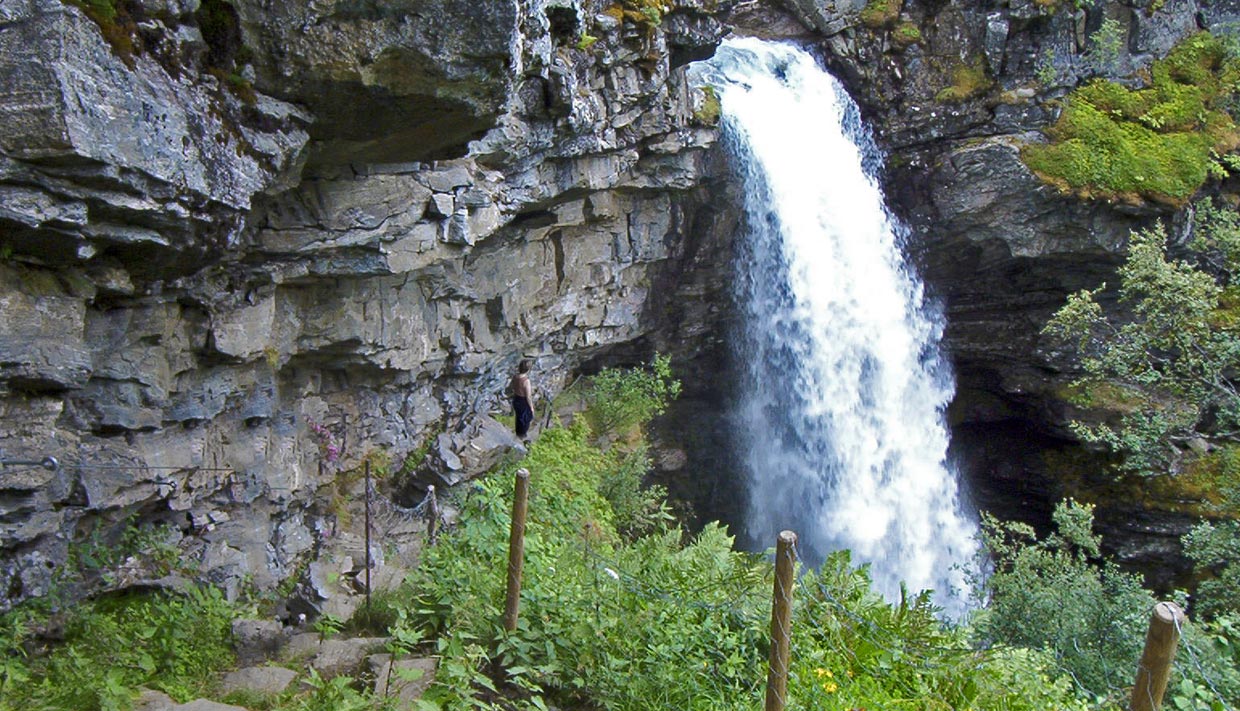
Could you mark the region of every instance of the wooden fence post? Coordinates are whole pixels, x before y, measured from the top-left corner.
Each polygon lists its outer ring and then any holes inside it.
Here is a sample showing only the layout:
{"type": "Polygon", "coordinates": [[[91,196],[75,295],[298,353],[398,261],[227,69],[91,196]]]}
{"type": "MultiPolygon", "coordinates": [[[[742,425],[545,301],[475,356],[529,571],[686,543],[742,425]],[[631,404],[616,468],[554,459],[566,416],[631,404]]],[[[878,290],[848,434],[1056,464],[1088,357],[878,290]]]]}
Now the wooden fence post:
{"type": "Polygon", "coordinates": [[[439,518],[440,514],[434,485],[428,485],[427,502],[428,506],[427,513],[427,534],[428,544],[432,546],[436,545],[437,541],[439,518]]]}
{"type": "Polygon", "coordinates": [[[1131,711],[1157,711],[1161,706],[1170,673],[1170,666],[1175,654],[1181,626],[1185,618],[1183,610],[1174,602],[1160,602],[1153,607],[1145,645],[1139,664],[1130,704],[1131,711]]]}
{"type": "Polygon", "coordinates": [[[765,706],[765,711],[783,711],[787,700],[787,683],[790,659],[791,613],[794,580],[795,546],[797,539],[795,532],[786,530],[780,533],[777,540],[775,578],[772,605],[771,632],[771,644],[765,706]]]}
{"type": "Polygon", "coordinates": [[[519,599],[521,584],[525,530],[528,505],[528,491],[530,472],[523,468],[517,471],[516,476],[510,538],[506,603],[503,624],[506,631],[511,632],[516,630],[519,608],[519,599]]]}
{"type": "Polygon", "coordinates": [[[364,521],[365,529],[364,543],[365,547],[365,599],[368,612],[371,604],[371,591],[372,587],[371,572],[372,565],[371,542],[371,463],[369,458],[364,461],[365,489],[365,517],[364,521]]]}

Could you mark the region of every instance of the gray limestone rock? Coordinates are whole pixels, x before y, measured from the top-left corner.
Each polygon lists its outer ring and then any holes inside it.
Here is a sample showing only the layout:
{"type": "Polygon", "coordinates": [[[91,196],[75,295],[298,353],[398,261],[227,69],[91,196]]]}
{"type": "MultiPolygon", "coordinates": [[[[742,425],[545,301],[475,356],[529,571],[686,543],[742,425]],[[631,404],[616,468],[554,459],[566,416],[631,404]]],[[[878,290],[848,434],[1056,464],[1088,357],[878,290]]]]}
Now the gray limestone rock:
{"type": "Polygon", "coordinates": [[[516,58],[519,16],[516,3],[479,3],[468,0],[401,0],[378,7],[345,5],[325,8],[300,2],[268,3],[246,0],[235,3],[245,43],[254,50],[259,89],[308,107],[314,115],[315,160],[322,163],[418,161],[460,152],[466,142],[491,127],[501,112],[516,58]]]}
{"type": "Polygon", "coordinates": [[[146,689],[145,688],[134,702],[133,707],[134,711],[168,711],[179,705],[173,699],[163,692],[146,689]]]}
{"type": "Polygon", "coordinates": [[[256,666],[242,668],[225,674],[219,685],[218,692],[222,697],[236,691],[248,691],[266,695],[277,695],[283,693],[290,685],[297,676],[297,672],[287,668],[278,666],[256,666]]]}
{"type": "Polygon", "coordinates": [[[236,706],[205,699],[197,699],[180,705],[174,706],[168,711],[247,711],[244,707],[236,706]]]}
{"type": "Polygon", "coordinates": [[[349,638],[347,639],[327,639],[320,643],[314,656],[308,664],[326,680],[345,674],[352,674],[361,668],[366,658],[387,644],[387,638],[349,638]]]}
{"type": "Polygon", "coordinates": [[[380,697],[395,697],[400,703],[411,704],[422,695],[434,680],[437,664],[436,659],[426,658],[398,659],[393,661],[390,654],[376,654],[368,657],[366,661],[374,679],[374,694],[380,697]]]}
{"type": "Polygon", "coordinates": [[[274,656],[287,640],[289,636],[281,623],[273,620],[237,619],[232,622],[233,646],[238,658],[238,663],[242,665],[253,664],[274,656]]]}
{"type": "Polygon", "coordinates": [[[0,27],[0,67],[14,89],[0,93],[0,184],[7,192],[0,220],[14,227],[10,248],[46,259],[87,259],[105,249],[126,255],[156,255],[170,261],[182,250],[198,253],[227,241],[255,196],[282,183],[308,137],[299,125],[305,118],[291,106],[262,97],[249,106],[218,85],[213,77],[166,68],[148,55],[136,56],[111,47],[93,22],[72,4],[40,0],[26,5],[26,12],[0,27]],[[205,224],[218,220],[219,227],[208,231],[205,224]]]}

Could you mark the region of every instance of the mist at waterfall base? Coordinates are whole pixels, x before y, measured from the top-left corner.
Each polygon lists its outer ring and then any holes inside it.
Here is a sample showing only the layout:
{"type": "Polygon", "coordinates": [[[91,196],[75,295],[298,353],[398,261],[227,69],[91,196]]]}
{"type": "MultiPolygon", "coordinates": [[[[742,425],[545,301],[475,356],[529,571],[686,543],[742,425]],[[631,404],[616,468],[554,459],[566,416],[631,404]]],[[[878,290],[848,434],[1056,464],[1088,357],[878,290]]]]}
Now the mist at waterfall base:
{"type": "Polygon", "coordinates": [[[948,436],[943,414],[955,387],[939,349],[943,318],[925,303],[922,286],[901,255],[905,228],[887,211],[874,174],[882,158],[861,124],[858,110],[841,86],[805,52],[789,45],[744,39],[727,41],[711,60],[693,66],[694,81],[712,86],[721,101],[724,141],[743,186],[745,222],[736,257],[735,295],[742,326],[732,337],[737,397],[729,422],[748,491],[739,544],[753,551],[772,547],[780,530],[791,529],[799,535],[798,554],[807,565],[818,566],[833,550],[850,549],[855,563],[869,563],[875,586],[890,600],[900,599],[902,581],[911,592],[934,588],[934,601],[952,615],[966,607],[967,570],[975,559],[977,523],[962,504],[956,474],[947,463],[948,436]]]}

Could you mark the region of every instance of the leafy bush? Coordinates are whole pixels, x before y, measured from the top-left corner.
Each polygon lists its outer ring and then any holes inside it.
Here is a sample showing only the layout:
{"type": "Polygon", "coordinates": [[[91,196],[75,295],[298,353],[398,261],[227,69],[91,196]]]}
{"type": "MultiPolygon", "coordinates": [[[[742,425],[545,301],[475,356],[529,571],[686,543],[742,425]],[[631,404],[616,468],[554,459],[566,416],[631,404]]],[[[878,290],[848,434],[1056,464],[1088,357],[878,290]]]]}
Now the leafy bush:
{"type": "Polygon", "coordinates": [[[1216,524],[1204,521],[1183,538],[1185,553],[1195,564],[1196,572],[1205,578],[1199,583],[1193,609],[1204,617],[1213,618],[1227,614],[1240,615],[1240,522],[1227,521],[1216,524]]]}
{"type": "Polygon", "coordinates": [[[664,412],[668,403],[679,395],[681,388],[680,382],[673,377],[669,357],[656,355],[648,369],[628,369],[608,368],[590,378],[587,399],[589,409],[586,414],[592,428],[596,433],[610,433],[621,435],[633,428],[664,412]]]}
{"type": "MultiPolygon", "coordinates": [[[[680,531],[656,525],[640,537],[621,536],[623,497],[605,494],[619,468],[643,469],[644,454],[640,444],[629,454],[598,448],[583,417],[571,427],[546,430],[519,465],[531,470],[531,485],[519,623],[511,635],[501,630],[513,467],[476,483],[462,503],[461,525],[426,554],[412,581],[417,592],[408,615],[433,642],[442,663],[421,709],[596,708],[624,711],[673,708],[697,711],[726,711],[760,707],[766,680],[772,569],[765,557],[733,551],[733,538],[715,523],[686,543],[680,531]]],[[[866,569],[853,570],[846,554],[838,554],[817,573],[805,573],[796,593],[790,695],[795,709],[903,708],[1076,709],[1068,682],[1049,680],[1048,660],[1038,652],[971,649],[964,630],[942,625],[926,594],[891,606],[872,590],[866,569]]],[[[628,476],[624,485],[629,493],[636,476],[628,476]]]]}
{"type": "Polygon", "coordinates": [[[1149,613],[1155,601],[1135,576],[1121,572],[1114,564],[1095,565],[1092,561],[1098,557],[1100,539],[1092,532],[1092,506],[1061,501],[1052,515],[1057,530],[1040,542],[1031,527],[1020,523],[1002,523],[986,515],[983,520],[983,541],[993,557],[995,570],[983,587],[990,600],[989,608],[978,615],[977,630],[985,642],[1047,651],[1079,687],[1095,697],[1118,702],[1131,679],[1144,640],[1149,613]]]}
{"type": "MultiPolygon", "coordinates": [[[[1150,87],[1133,91],[1113,82],[1096,80],[1073,91],[1061,116],[1049,132],[1050,144],[1025,146],[1021,156],[1028,167],[1044,180],[1087,196],[1125,199],[1134,203],[1143,198],[1179,206],[1184,204],[1206,180],[1216,154],[1226,153],[1240,145],[1236,124],[1225,109],[1235,93],[1240,69],[1223,41],[1204,31],[1179,43],[1168,56],[1153,63],[1150,87]]],[[[1104,59],[1116,39],[1106,34],[1098,39],[1097,53],[1104,59]]]]}
{"type": "MultiPolygon", "coordinates": [[[[163,592],[104,598],[74,608],[65,619],[64,640],[47,655],[26,657],[23,669],[7,673],[0,688],[0,710],[71,709],[82,711],[108,711],[127,708],[136,688],[143,686],[159,689],[180,700],[188,700],[206,687],[215,671],[231,663],[230,626],[235,610],[214,587],[193,587],[183,595],[163,592]]],[[[5,658],[22,658],[28,638],[20,629],[30,622],[10,612],[1,628],[10,631],[3,639],[5,658]]]]}
{"type": "MultiPolygon", "coordinates": [[[[1071,343],[1083,357],[1084,375],[1077,383],[1083,394],[1109,391],[1123,393],[1123,403],[1104,423],[1074,423],[1074,431],[1086,441],[1102,443],[1125,456],[1124,465],[1128,470],[1150,475],[1164,473],[1183,456],[1179,447],[1211,432],[1230,432],[1240,426],[1240,393],[1229,377],[1237,363],[1240,344],[1236,328],[1223,319],[1223,289],[1206,273],[1185,262],[1167,260],[1164,228],[1160,226],[1131,234],[1128,257],[1118,273],[1121,279],[1120,300],[1131,308],[1129,315],[1107,315],[1097,300],[1103,288],[1073,294],[1044,330],[1071,343]]],[[[1077,399],[1078,405],[1096,404],[1077,399]]]]}

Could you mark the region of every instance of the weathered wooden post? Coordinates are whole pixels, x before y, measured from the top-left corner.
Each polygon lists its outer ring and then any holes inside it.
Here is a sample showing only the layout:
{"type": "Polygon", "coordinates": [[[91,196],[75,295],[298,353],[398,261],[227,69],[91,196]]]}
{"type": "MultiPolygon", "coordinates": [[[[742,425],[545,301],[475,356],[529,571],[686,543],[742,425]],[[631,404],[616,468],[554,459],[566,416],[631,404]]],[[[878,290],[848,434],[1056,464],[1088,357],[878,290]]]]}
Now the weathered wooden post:
{"type": "Polygon", "coordinates": [[[365,487],[365,537],[364,535],[366,569],[365,573],[366,607],[370,609],[372,584],[371,577],[372,560],[371,549],[371,462],[367,458],[364,463],[365,487]]]}
{"type": "Polygon", "coordinates": [[[434,546],[437,541],[437,529],[440,514],[434,485],[428,485],[427,502],[428,506],[427,511],[428,518],[427,525],[427,535],[429,545],[434,546]]]}
{"type": "Polygon", "coordinates": [[[794,573],[796,533],[786,530],[780,533],[777,541],[775,578],[772,605],[771,632],[771,644],[765,706],[765,711],[784,711],[787,697],[787,683],[790,659],[791,616],[794,573]]]}
{"type": "Polygon", "coordinates": [[[1130,704],[1131,711],[1157,711],[1161,706],[1181,629],[1185,616],[1183,610],[1174,602],[1160,602],[1153,607],[1145,645],[1139,664],[1130,704]]]}
{"type": "Polygon", "coordinates": [[[525,530],[528,505],[528,491],[530,472],[523,468],[517,471],[516,476],[510,538],[506,603],[503,623],[506,631],[511,632],[516,630],[519,608],[519,599],[521,584],[525,530]]]}

